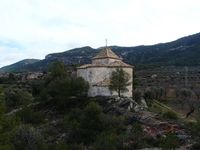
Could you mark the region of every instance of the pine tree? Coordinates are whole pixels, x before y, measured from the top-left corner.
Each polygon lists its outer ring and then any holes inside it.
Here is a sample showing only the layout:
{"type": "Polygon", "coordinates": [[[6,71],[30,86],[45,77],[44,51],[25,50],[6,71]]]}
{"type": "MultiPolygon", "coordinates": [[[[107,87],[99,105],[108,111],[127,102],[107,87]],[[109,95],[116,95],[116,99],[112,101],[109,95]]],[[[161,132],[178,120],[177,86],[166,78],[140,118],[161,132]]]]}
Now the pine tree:
{"type": "Polygon", "coordinates": [[[128,91],[128,90],[127,86],[131,84],[129,81],[130,79],[130,75],[121,68],[117,68],[116,71],[113,71],[111,76],[110,79],[110,83],[109,88],[111,91],[115,91],[117,92],[119,97],[121,97],[121,92],[123,92],[128,91]]]}

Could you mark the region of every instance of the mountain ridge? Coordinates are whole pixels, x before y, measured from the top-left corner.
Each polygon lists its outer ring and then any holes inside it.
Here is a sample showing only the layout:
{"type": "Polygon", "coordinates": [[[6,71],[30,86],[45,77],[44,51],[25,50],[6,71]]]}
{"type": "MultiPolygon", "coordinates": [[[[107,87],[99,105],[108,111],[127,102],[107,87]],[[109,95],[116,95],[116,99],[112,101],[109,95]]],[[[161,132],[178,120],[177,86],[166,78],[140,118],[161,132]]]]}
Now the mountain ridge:
{"type": "MultiPolygon", "coordinates": [[[[186,36],[170,42],[164,43],[160,43],[153,45],[143,45],[131,47],[115,46],[109,46],[115,53],[123,58],[126,63],[137,66],[195,66],[200,65],[200,32],[192,35],[186,36]]],[[[99,52],[102,47],[95,49],[89,46],[77,48],[72,49],[62,52],[58,53],[54,53],[46,55],[45,59],[26,65],[21,68],[11,69],[18,72],[25,71],[42,71],[47,70],[49,64],[55,61],[61,61],[68,65],[73,65],[86,64],[91,62],[91,58],[95,56],[99,52]]],[[[3,67],[3,72],[10,72],[10,70],[5,69],[10,66],[3,67]]],[[[0,72],[2,72],[2,68],[1,67],[0,72]]]]}
{"type": "Polygon", "coordinates": [[[38,59],[26,59],[19,61],[10,65],[2,67],[1,69],[0,67],[0,72],[15,72],[15,70],[19,70],[17,69],[23,70],[23,68],[27,65],[29,65],[37,62],[41,60],[38,59]]]}

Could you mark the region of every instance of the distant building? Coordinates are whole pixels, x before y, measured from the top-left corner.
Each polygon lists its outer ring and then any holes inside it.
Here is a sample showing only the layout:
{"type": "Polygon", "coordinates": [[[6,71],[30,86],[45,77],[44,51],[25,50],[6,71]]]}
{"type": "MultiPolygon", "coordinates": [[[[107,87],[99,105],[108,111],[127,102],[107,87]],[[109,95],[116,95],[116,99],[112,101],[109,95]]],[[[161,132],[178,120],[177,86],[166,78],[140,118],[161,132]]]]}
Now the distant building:
{"type": "Polygon", "coordinates": [[[112,72],[116,70],[117,68],[121,68],[130,75],[130,82],[131,84],[127,87],[128,89],[128,91],[120,94],[126,97],[132,97],[132,84],[133,74],[132,76],[133,71],[133,67],[130,65],[123,62],[121,58],[116,55],[110,48],[107,47],[102,50],[94,57],[92,59],[92,64],[89,64],[83,65],[77,68],[77,76],[83,77],[89,84],[89,87],[88,96],[92,97],[99,96],[113,96],[118,95],[117,92],[109,90],[110,79],[112,72]]]}

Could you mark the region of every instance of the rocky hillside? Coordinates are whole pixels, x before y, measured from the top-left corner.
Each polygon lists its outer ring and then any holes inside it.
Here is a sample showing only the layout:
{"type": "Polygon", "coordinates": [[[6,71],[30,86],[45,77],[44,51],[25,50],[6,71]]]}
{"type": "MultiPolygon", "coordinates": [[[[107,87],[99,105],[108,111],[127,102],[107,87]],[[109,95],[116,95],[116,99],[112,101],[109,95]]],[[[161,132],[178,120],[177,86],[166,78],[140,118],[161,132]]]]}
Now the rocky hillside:
{"type": "Polygon", "coordinates": [[[22,71],[26,71],[27,68],[26,67],[30,65],[40,61],[41,60],[35,59],[25,59],[23,60],[18,62],[4,67],[0,68],[0,72],[13,72],[22,71]]]}
{"type": "MultiPolygon", "coordinates": [[[[193,66],[200,65],[200,33],[199,33],[185,37],[179,39],[171,42],[147,46],[141,45],[143,46],[129,47],[111,46],[112,50],[123,58],[126,63],[132,64],[136,66],[163,66],[185,66],[185,65],[189,66],[193,66]]],[[[38,61],[34,63],[25,65],[25,66],[14,69],[16,71],[30,71],[45,70],[50,63],[58,60],[63,62],[68,65],[76,65],[81,64],[90,63],[90,59],[102,48],[94,49],[88,46],[88,47],[77,48],[60,53],[56,53],[47,55],[44,60],[38,61]]],[[[0,70],[1,71],[10,71],[7,66],[0,70]]]]}

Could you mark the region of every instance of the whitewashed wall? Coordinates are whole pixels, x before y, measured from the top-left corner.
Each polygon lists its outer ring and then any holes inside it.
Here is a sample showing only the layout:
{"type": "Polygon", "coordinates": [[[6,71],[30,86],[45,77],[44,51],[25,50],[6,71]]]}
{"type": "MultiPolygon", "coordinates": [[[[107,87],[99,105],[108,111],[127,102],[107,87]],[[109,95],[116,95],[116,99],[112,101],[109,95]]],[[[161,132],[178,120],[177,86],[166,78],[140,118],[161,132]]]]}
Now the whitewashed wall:
{"type": "MultiPolygon", "coordinates": [[[[90,88],[89,86],[88,96],[92,97],[99,96],[110,96],[117,95],[117,92],[113,92],[108,89],[110,77],[112,73],[112,72],[116,70],[116,68],[104,67],[90,67],[88,68],[82,69],[78,69],[77,74],[77,76],[83,77],[86,81],[88,81],[90,88]]],[[[132,75],[132,68],[123,68],[123,70],[127,72],[130,76],[131,77],[129,82],[131,83],[127,88],[130,89],[126,92],[120,94],[127,97],[132,97],[132,80],[133,80],[132,75]]]]}

